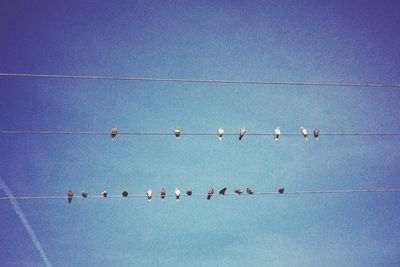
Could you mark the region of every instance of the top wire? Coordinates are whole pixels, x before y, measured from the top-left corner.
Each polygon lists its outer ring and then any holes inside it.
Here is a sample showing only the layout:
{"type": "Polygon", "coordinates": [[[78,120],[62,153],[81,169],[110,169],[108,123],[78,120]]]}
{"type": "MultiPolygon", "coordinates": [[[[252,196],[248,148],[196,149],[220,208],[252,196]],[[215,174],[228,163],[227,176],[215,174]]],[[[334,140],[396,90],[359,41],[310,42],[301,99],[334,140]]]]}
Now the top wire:
{"type": "Polygon", "coordinates": [[[291,86],[305,86],[328,87],[359,87],[382,88],[396,88],[400,89],[400,84],[367,83],[351,83],[307,82],[274,81],[264,81],[242,80],[228,80],[206,79],[196,79],[174,78],[143,77],[135,77],[113,76],[105,76],[83,75],[72,75],[50,74],[17,73],[0,73],[0,77],[23,77],[46,78],[69,79],[105,80],[137,81],[165,82],[180,83],[197,83],[220,84],[238,84],[261,85],[291,86]]]}

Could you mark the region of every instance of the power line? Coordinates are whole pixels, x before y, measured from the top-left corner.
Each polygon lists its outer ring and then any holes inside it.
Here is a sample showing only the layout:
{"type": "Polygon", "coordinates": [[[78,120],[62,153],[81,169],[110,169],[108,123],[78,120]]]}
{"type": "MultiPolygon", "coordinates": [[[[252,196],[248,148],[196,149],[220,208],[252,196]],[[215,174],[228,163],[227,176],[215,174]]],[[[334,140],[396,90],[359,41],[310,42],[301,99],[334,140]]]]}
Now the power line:
{"type": "MultiPolygon", "coordinates": [[[[110,132],[96,131],[31,131],[9,130],[0,130],[0,134],[9,135],[110,135],[110,132]]],[[[319,133],[319,136],[400,136],[400,132],[392,132],[370,133],[366,132],[362,133],[338,132],[332,132],[328,133],[319,133]]],[[[126,132],[118,132],[118,135],[130,135],[153,136],[172,136],[176,135],[172,132],[132,132],[128,131],[126,132]]],[[[213,136],[218,135],[217,133],[203,132],[189,132],[187,133],[181,133],[180,136],[213,136]]],[[[274,133],[266,132],[258,132],[250,133],[252,132],[244,134],[247,136],[274,136],[274,133]]],[[[281,133],[280,136],[296,136],[303,135],[300,133],[295,133],[281,133]]],[[[222,135],[233,136],[238,136],[238,133],[225,133],[222,135]]]]}
{"type": "Polygon", "coordinates": [[[384,88],[400,88],[400,84],[364,83],[338,83],[308,82],[272,81],[263,81],[241,80],[228,80],[206,79],[196,79],[174,78],[141,77],[107,76],[79,75],[44,74],[18,73],[0,73],[0,76],[5,77],[24,77],[45,78],[68,79],[76,79],[99,80],[109,80],[132,81],[143,81],[162,82],[185,83],[197,83],[220,84],[237,84],[260,85],[292,86],[308,86],[331,87],[361,87],[384,88]]]}
{"type": "MultiPolygon", "coordinates": [[[[328,190],[297,191],[281,193],[277,192],[255,192],[252,194],[246,194],[226,193],[223,195],[214,194],[213,197],[236,196],[240,197],[241,196],[271,195],[313,195],[320,194],[318,195],[331,194],[339,194],[362,193],[398,193],[400,192],[400,188],[383,188],[379,189],[350,189],[328,190]]],[[[67,199],[67,196],[5,196],[0,198],[0,200],[9,200],[13,199],[18,200],[54,200],[67,199]]],[[[85,197],[81,196],[75,196],[72,198],[83,199],[87,198],[96,199],[104,199],[127,198],[147,198],[147,194],[138,194],[134,195],[129,195],[125,197],[121,195],[107,195],[107,198],[100,195],[89,196],[85,197]]],[[[194,197],[207,197],[208,193],[201,193],[195,194],[194,192],[191,196],[183,195],[183,194],[179,197],[185,197],[189,198],[194,197]]],[[[171,197],[175,198],[175,194],[168,194],[164,197],[171,197]]],[[[159,195],[153,195],[152,198],[159,198],[159,195]]]]}

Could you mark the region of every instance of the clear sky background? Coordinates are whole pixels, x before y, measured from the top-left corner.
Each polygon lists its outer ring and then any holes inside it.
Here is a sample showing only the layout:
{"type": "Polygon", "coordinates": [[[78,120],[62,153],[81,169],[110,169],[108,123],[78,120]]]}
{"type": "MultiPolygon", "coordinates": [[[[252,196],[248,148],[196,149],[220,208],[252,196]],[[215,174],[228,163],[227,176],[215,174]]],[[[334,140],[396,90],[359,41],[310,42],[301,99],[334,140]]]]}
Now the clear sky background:
{"type": "MultiPolygon", "coordinates": [[[[371,83],[400,84],[400,3],[396,1],[32,1],[6,1],[0,1],[0,72],[205,79],[371,83]]],[[[69,205],[66,200],[20,200],[19,204],[52,266],[384,266],[400,266],[400,193],[357,193],[338,195],[279,195],[244,197],[183,198],[179,203],[170,198],[162,202],[156,197],[151,203],[144,199],[76,199],[69,205]]],[[[237,136],[226,136],[219,143],[216,136],[185,136],[178,140],[171,136],[118,136],[114,143],[109,136],[24,136],[2,135],[0,142],[0,177],[16,196],[65,195],[69,188],[78,195],[85,190],[94,196],[104,190],[115,196],[126,190],[131,194],[144,194],[150,186],[156,194],[164,186],[171,195],[176,186],[185,191],[190,188],[196,193],[206,193],[209,187],[233,189],[251,187],[256,191],[275,191],[281,186],[290,191],[336,189],[399,188],[399,137],[358,137],[322,136],[318,142],[311,139],[305,142],[301,136],[286,136],[276,143],[271,136],[246,136],[240,143],[237,136]]],[[[197,84],[0,77],[0,130],[84,131],[109,131],[114,124],[122,131],[170,131],[179,126],[183,132],[215,132],[220,127],[231,133],[244,126],[249,132],[271,132],[279,125],[283,132],[298,132],[301,126],[311,129],[318,127],[324,132],[400,132],[399,89],[197,84]]],[[[0,201],[0,266],[43,266],[44,262],[9,201],[0,201]]]]}

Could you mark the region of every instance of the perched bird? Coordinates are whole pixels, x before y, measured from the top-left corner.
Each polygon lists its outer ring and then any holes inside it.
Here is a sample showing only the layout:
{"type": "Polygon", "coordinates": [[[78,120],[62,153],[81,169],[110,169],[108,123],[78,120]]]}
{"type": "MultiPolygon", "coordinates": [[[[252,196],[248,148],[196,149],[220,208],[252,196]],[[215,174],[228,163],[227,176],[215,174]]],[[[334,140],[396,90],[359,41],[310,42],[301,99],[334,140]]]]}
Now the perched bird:
{"type": "Polygon", "coordinates": [[[163,187],[160,193],[161,200],[162,199],[164,199],[166,195],[166,192],[164,188],[163,187]]]}
{"type": "Polygon", "coordinates": [[[279,140],[280,134],[281,136],[281,131],[280,127],[277,127],[274,132],[274,136],[275,140],[279,140]]]}
{"type": "Polygon", "coordinates": [[[176,187],[175,192],[176,201],[178,201],[180,197],[181,191],[177,188],[176,187]]]}
{"type": "Polygon", "coordinates": [[[246,188],[246,193],[249,194],[254,194],[254,191],[250,188],[246,188]]]}
{"type": "Polygon", "coordinates": [[[239,132],[239,140],[243,140],[242,139],[246,133],[247,132],[245,128],[241,128],[239,132]]]}
{"type": "Polygon", "coordinates": [[[308,133],[307,129],[306,129],[302,127],[300,128],[302,129],[300,129],[303,136],[306,141],[308,138],[308,133]]]}
{"type": "Polygon", "coordinates": [[[112,140],[115,140],[116,137],[118,132],[118,129],[114,126],[111,131],[111,136],[112,140]]]}
{"type": "Polygon", "coordinates": [[[218,192],[220,193],[218,194],[225,195],[225,193],[227,189],[225,186],[224,188],[223,188],[218,192]]]}
{"type": "Polygon", "coordinates": [[[81,194],[83,198],[87,198],[88,197],[88,193],[86,192],[82,192],[81,194]]]}
{"type": "Polygon", "coordinates": [[[285,189],[283,188],[285,187],[280,187],[282,188],[279,188],[278,192],[281,194],[283,194],[285,189]]]}
{"type": "Polygon", "coordinates": [[[123,197],[127,197],[128,196],[128,192],[127,191],[123,191],[122,194],[123,197]]]}
{"type": "Polygon", "coordinates": [[[152,197],[152,191],[150,188],[147,192],[147,195],[148,201],[151,201],[152,197]]]}
{"type": "Polygon", "coordinates": [[[314,135],[314,139],[317,140],[319,136],[320,130],[317,128],[315,128],[313,133],[314,135]]]}
{"type": "Polygon", "coordinates": [[[211,187],[208,192],[207,198],[209,201],[211,197],[214,193],[214,189],[211,187]]]}
{"type": "Polygon", "coordinates": [[[179,128],[176,128],[174,131],[174,133],[177,139],[181,138],[180,137],[181,132],[179,128]]]}
{"type": "Polygon", "coordinates": [[[240,195],[241,194],[244,192],[240,189],[235,189],[234,193],[235,191],[235,193],[240,195]]]}
{"type": "Polygon", "coordinates": [[[106,191],[104,191],[100,194],[105,198],[106,198],[108,194],[106,191]]]}
{"type": "Polygon", "coordinates": [[[192,196],[192,190],[187,190],[186,194],[189,196],[192,196]]]}
{"type": "Polygon", "coordinates": [[[224,134],[224,130],[221,128],[219,128],[217,132],[218,134],[218,139],[221,140],[224,134]]]}
{"type": "Polygon", "coordinates": [[[67,194],[68,203],[71,203],[73,198],[73,193],[70,189],[67,194]]]}

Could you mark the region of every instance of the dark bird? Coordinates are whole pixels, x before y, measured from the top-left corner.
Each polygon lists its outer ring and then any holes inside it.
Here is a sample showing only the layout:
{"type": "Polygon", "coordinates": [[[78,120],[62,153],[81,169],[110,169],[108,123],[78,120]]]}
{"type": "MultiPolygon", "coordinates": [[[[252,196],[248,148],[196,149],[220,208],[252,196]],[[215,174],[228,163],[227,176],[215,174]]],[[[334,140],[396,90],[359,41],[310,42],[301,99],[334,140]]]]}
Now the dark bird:
{"type": "Polygon", "coordinates": [[[73,193],[70,189],[67,194],[68,203],[71,203],[73,198],[73,193]]]}
{"type": "Polygon", "coordinates": [[[211,187],[208,192],[207,199],[208,200],[210,200],[211,197],[214,193],[214,189],[211,187]]]}
{"type": "Polygon", "coordinates": [[[86,192],[82,192],[81,194],[83,198],[87,198],[88,197],[88,193],[86,192]]]}
{"type": "Polygon", "coordinates": [[[100,194],[105,198],[106,198],[108,194],[106,191],[104,191],[100,194]]]}
{"type": "Polygon", "coordinates": [[[161,200],[162,199],[164,199],[166,195],[166,192],[164,188],[163,187],[160,193],[161,200]]]}
{"type": "Polygon", "coordinates": [[[192,194],[192,190],[189,190],[186,192],[188,196],[191,196],[192,194]]]}
{"type": "Polygon", "coordinates": [[[240,195],[241,194],[244,192],[240,189],[235,189],[234,193],[235,191],[235,193],[240,195]]]}
{"type": "Polygon", "coordinates": [[[315,128],[313,133],[314,135],[314,139],[317,140],[319,136],[320,130],[317,128],[315,128]]]}
{"type": "Polygon", "coordinates": [[[254,191],[250,188],[246,188],[246,193],[249,194],[254,194],[254,191]]]}
{"type": "Polygon", "coordinates": [[[181,138],[180,137],[181,132],[179,128],[176,128],[174,131],[174,133],[177,139],[181,138]]]}
{"type": "Polygon", "coordinates": [[[224,188],[223,188],[218,192],[220,193],[218,194],[225,195],[225,193],[227,189],[225,186],[224,188]]]}
{"type": "Polygon", "coordinates": [[[127,197],[128,196],[128,192],[127,191],[123,191],[122,194],[123,197],[127,197]]]}
{"type": "Polygon", "coordinates": [[[282,188],[279,188],[278,192],[281,194],[285,193],[284,192],[284,187],[280,187],[282,188]]]}

